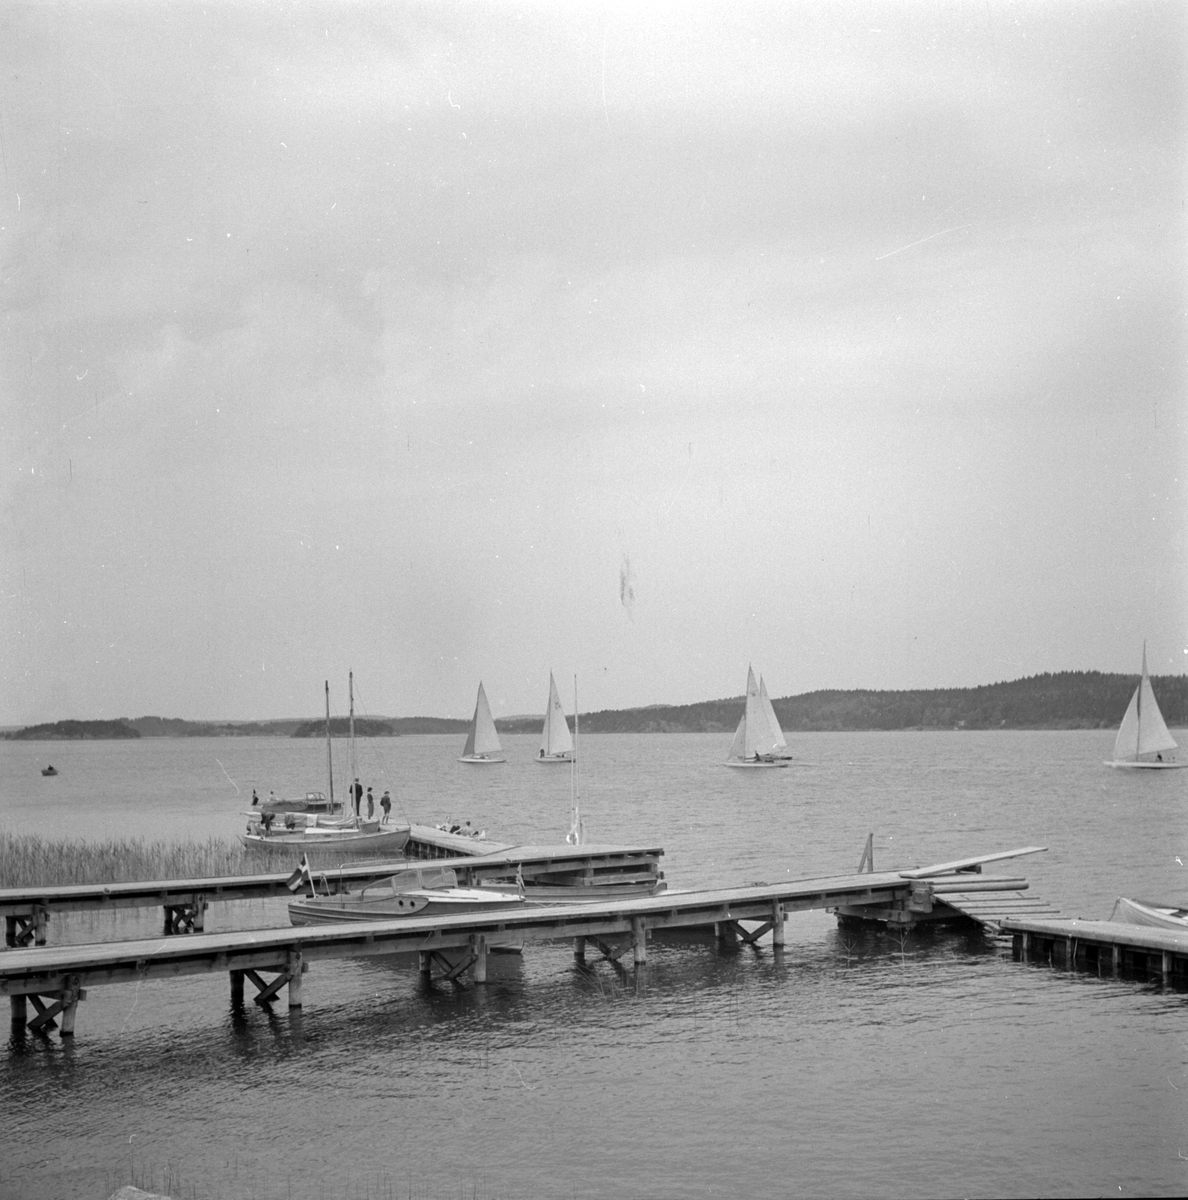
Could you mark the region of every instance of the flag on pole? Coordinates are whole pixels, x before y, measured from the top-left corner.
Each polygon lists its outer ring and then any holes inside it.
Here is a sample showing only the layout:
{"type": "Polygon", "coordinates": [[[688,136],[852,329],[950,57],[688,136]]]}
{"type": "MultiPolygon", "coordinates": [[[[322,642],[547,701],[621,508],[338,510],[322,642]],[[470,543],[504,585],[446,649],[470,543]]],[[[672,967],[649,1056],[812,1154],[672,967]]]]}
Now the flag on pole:
{"type": "Polygon", "coordinates": [[[311,871],[305,854],[303,854],[299,864],[287,881],[287,886],[291,892],[295,893],[301,890],[303,886],[308,886],[310,896],[314,894],[314,885],[311,871]]]}

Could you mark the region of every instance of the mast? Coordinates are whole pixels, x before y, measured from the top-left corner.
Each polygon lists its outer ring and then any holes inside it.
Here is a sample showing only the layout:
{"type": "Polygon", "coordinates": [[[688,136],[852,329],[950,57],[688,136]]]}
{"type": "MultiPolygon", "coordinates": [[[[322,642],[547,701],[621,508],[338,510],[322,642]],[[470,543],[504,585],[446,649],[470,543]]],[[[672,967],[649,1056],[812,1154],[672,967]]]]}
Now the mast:
{"type": "Polygon", "coordinates": [[[332,768],[331,733],[328,679],[325,684],[326,730],[327,763],[329,794],[329,811],[334,812],[333,774],[332,768]]]}
{"type": "Polygon", "coordinates": [[[571,830],[565,841],[575,846],[583,843],[583,832],[580,811],[577,765],[579,750],[579,720],[576,673],[574,679],[574,734],[571,764],[571,830]]]}
{"type": "Polygon", "coordinates": [[[1136,713],[1137,717],[1136,728],[1136,739],[1135,756],[1137,760],[1141,754],[1142,736],[1142,699],[1143,683],[1147,677],[1146,642],[1144,638],[1142,665],[1142,674],[1137,693],[1137,704],[1136,713]]]}
{"type": "Polygon", "coordinates": [[[358,777],[355,736],[353,693],[353,671],[349,671],[349,727],[350,749],[350,761],[351,783],[358,777]]]}

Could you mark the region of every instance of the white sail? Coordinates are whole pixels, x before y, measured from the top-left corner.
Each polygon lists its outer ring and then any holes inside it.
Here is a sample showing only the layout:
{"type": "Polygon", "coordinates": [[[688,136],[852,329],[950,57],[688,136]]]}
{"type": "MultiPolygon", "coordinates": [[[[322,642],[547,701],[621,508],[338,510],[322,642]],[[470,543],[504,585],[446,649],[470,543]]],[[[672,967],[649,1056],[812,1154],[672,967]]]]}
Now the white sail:
{"type": "Polygon", "coordinates": [[[502,749],[482,682],[480,680],[474,713],[463,752],[464,758],[493,756],[500,753],[502,749]]]}
{"type": "Polygon", "coordinates": [[[765,686],[765,683],[761,675],[759,686],[760,700],[769,724],[773,739],[773,749],[776,754],[786,754],[788,749],[787,743],[765,686]]]}
{"type": "Polygon", "coordinates": [[[543,726],[540,758],[572,757],[573,744],[571,734],[552,673],[550,671],[550,684],[549,699],[543,726]]]}
{"type": "Polygon", "coordinates": [[[1144,643],[1141,680],[1124,715],[1115,743],[1114,758],[1118,762],[1148,760],[1164,751],[1174,750],[1178,745],[1170,734],[1160,711],[1149,680],[1144,643]]]}
{"type": "Polygon", "coordinates": [[[787,767],[791,759],[764,685],[756,683],[752,667],[748,666],[747,688],[744,710],[724,764],[733,767],[787,767]]]}

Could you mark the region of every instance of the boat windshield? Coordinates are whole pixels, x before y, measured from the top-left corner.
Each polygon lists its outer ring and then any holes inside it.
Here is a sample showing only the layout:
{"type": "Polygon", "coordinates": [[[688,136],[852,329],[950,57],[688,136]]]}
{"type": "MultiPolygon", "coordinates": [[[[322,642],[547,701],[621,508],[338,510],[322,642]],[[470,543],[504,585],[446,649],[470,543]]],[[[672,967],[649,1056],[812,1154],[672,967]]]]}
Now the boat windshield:
{"type": "Polygon", "coordinates": [[[457,876],[453,869],[442,867],[410,868],[399,872],[388,879],[380,886],[395,893],[413,890],[453,888],[457,886],[457,876]]]}

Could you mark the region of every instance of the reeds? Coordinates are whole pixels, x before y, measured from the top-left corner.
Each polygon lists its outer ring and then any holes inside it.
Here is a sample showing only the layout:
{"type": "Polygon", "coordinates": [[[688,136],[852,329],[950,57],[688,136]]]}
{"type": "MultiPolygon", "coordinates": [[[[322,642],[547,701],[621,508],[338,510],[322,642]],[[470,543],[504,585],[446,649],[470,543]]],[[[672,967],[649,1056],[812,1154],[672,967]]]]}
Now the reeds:
{"type": "Polygon", "coordinates": [[[98,841],[52,840],[36,835],[22,835],[0,832],[0,887],[19,887],[183,879],[278,872],[294,865],[292,853],[265,854],[249,852],[241,845],[227,839],[188,840],[177,842],[113,839],[98,841]]]}

